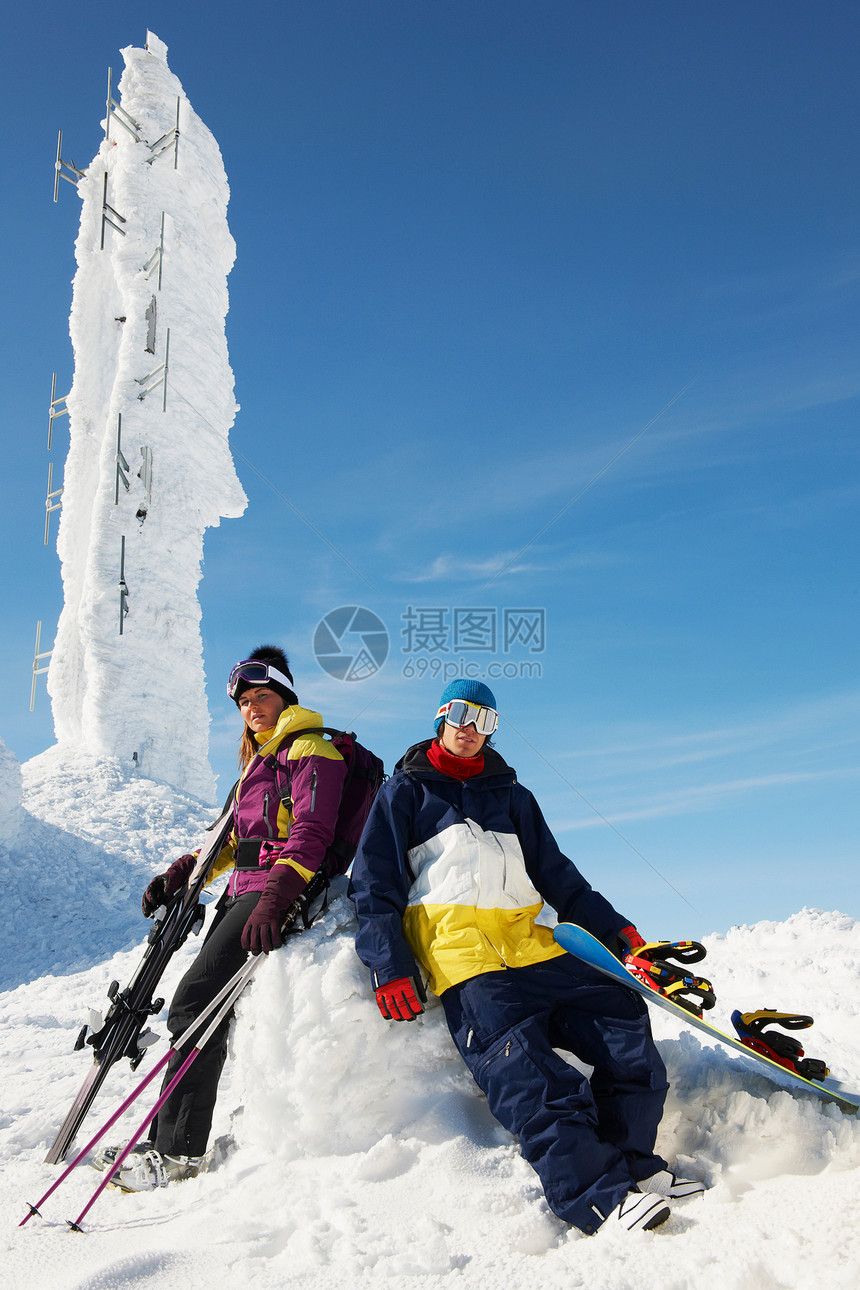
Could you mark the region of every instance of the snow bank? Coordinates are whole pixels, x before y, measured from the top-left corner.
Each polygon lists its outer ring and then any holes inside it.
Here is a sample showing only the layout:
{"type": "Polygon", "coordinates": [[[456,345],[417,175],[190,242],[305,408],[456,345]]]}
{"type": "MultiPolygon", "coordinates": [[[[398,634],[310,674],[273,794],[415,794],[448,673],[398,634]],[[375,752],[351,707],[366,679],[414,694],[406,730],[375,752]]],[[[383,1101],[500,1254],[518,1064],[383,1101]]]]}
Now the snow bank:
{"type": "MultiPolygon", "coordinates": [[[[63,1220],[82,1210],[99,1177],[79,1168],[24,1230],[16,1224],[57,1173],[41,1162],[87,1070],[87,1055],[70,1051],[89,1006],[102,1006],[108,981],[128,979],[141,953],[140,887],[166,850],[184,849],[198,807],[161,785],[130,779],[108,760],[64,767],[55,749],[25,766],[26,803],[39,829],[60,818],[68,855],[38,899],[24,899],[13,913],[21,963],[44,974],[24,948],[51,919],[53,948],[68,967],[0,993],[0,1075],[5,1093],[0,1129],[0,1247],[6,1286],[50,1285],[57,1290],[175,1290],[250,1283],[258,1290],[332,1290],[412,1284],[442,1290],[501,1284],[511,1290],[793,1290],[854,1290],[860,1258],[860,1121],[813,1097],[779,1090],[740,1056],[713,1046],[660,1011],[652,1020],[673,1083],[657,1144],[664,1154],[711,1185],[704,1199],[686,1203],[657,1234],[579,1236],[552,1215],[514,1140],[490,1117],[485,1101],[454,1053],[437,1000],[410,1026],[382,1022],[353,946],[354,918],[341,886],[320,922],[264,962],[240,1005],[215,1120],[210,1167],[196,1179],[147,1196],[106,1192],[88,1218],[86,1238],[72,1237],[63,1220]],[[73,970],[81,923],[102,926],[102,949],[83,970],[73,970]],[[113,886],[114,909],[98,892],[113,886]]],[[[732,1007],[774,1006],[810,1012],[817,1019],[806,1047],[855,1087],[860,1073],[860,923],[839,914],[805,910],[783,923],[742,927],[708,938],[708,973],[716,985],[722,1023],[732,1007]]],[[[129,1091],[133,1078],[124,1064],[114,1069],[86,1127],[90,1130],[129,1091]]],[[[168,998],[197,945],[178,954],[162,987],[168,998]]],[[[145,1115],[139,1107],[114,1132],[119,1142],[145,1115]]]]}
{"type": "MultiPolygon", "coordinates": [[[[593,1242],[571,1232],[549,1212],[533,1173],[518,1155],[515,1142],[490,1116],[485,1101],[454,1053],[438,1001],[412,1026],[385,1024],[378,1016],[366,972],[354,954],[352,906],[341,898],[323,921],[268,964],[241,1005],[235,1036],[234,1100],[243,1107],[231,1126],[239,1148],[234,1162],[278,1178],[278,1192],[291,1196],[287,1249],[277,1265],[285,1276],[295,1264],[300,1231],[325,1219],[327,1236],[318,1252],[321,1271],[345,1259],[355,1275],[372,1266],[374,1278],[433,1273],[432,1284],[458,1284],[500,1273],[508,1284],[564,1284],[648,1286],[657,1268],[671,1286],[820,1286],[821,1240],[838,1248],[858,1194],[860,1124],[834,1106],[779,1090],[753,1067],[658,1011],[653,1021],[672,1084],[658,1149],[712,1187],[704,1203],[682,1207],[668,1228],[686,1248],[656,1239],[646,1253],[605,1237],[593,1242]],[[336,1180],[337,1204],[320,1203],[315,1180],[336,1180]],[[829,1235],[796,1224],[799,1212],[814,1213],[829,1235]],[[763,1250],[762,1276],[750,1272],[750,1247],[763,1250]],[[708,1281],[708,1268],[719,1263],[719,1280],[708,1281]]],[[[718,1024],[726,1024],[732,1007],[772,1006],[811,1012],[817,1019],[807,1051],[828,1058],[836,1075],[856,1085],[860,1064],[860,1032],[856,1004],[834,1009],[833,999],[857,998],[860,984],[860,923],[837,914],[805,911],[785,923],[733,929],[727,936],[710,938],[708,967],[722,999],[718,1024]]],[[[828,1254],[830,1284],[855,1285],[850,1256],[828,1254]]]]}
{"type": "Polygon", "coordinates": [[[126,67],[118,88],[122,114],[111,115],[110,133],[78,185],[82,208],[70,326],[76,371],[68,400],[70,437],[58,538],[65,598],[48,674],[57,740],[64,749],[118,758],[121,764],[203,798],[213,797],[198,598],[204,530],[243,511],[245,502],[226,439],[236,411],[224,326],[228,304],[226,279],[236,252],[225,218],[229,192],[218,145],[191,106],[166,61],[166,47],[153,36],[147,48],[123,50],[126,67]],[[117,474],[119,417],[127,489],[117,474]],[[127,616],[121,617],[121,569],[127,591],[127,616]],[[172,145],[179,103],[179,147],[172,145]],[[159,139],[170,145],[159,154],[159,139]]]}
{"type": "Polygon", "coordinates": [[[0,855],[4,851],[8,851],[15,841],[22,822],[21,804],[23,791],[21,767],[12,751],[0,739],[0,855]]]}
{"type": "Polygon", "coordinates": [[[140,895],[153,874],[164,870],[172,860],[196,844],[218,810],[186,794],[125,769],[116,758],[100,757],[53,748],[23,765],[23,807],[18,806],[18,838],[0,859],[4,869],[3,918],[0,922],[0,987],[9,988],[51,972],[60,975],[92,967],[116,950],[138,944],[145,928],[140,910],[140,895]]]}

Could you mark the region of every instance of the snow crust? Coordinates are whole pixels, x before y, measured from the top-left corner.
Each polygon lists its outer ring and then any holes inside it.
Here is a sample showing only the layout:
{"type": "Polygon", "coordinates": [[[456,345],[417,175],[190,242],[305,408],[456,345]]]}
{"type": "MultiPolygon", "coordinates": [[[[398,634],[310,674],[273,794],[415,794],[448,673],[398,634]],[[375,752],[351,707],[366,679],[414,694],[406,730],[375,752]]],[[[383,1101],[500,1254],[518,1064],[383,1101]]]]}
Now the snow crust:
{"type": "Polygon", "coordinates": [[[201,798],[214,797],[214,780],[208,760],[208,730],[198,598],[204,530],[244,511],[245,499],[229,452],[228,433],[236,411],[224,326],[228,305],[226,278],[236,255],[226,218],[229,191],[219,148],[167,65],[165,45],[149,32],[146,49],[124,49],[125,68],[115,96],[134,134],[112,113],[108,137],[78,185],[82,206],[70,327],[76,370],[68,399],[70,434],[58,535],[65,598],[48,674],[57,741],[62,748],[112,758],[201,798]],[[119,633],[122,539],[128,614],[119,633]],[[129,489],[117,481],[117,417],[129,489]],[[144,452],[151,453],[151,488],[147,487],[144,452]],[[167,405],[163,411],[163,365],[167,359],[167,405]],[[179,150],[173,147],[179,102],[179,150]],[[114,224],[103,225],[103,201],[114,224]],[[162,218],[165,232],[159,277],[162,218]],[[171,145],[158,156],[159,139],[171,145]]]}
{"type": "MultiPolygon", "coordinates": [[[[657,1146],[680,1167],[710,1184],[704,1200],[688,1201],[658,1233],[631,1236],[613,1231],[585,1239],[549,1212],[537,1181],[454,1053],[437,1000],[410,1026],[382,1022],[353,946],[353,912],[341,885],[323,919],[265,962],[240,1006],[217,1110],[209,1168],[196,1179],[141,1197],[107,1191],[92,1211],[83,1237],[69,1233],[64,1221],[81,1210],[100,1177],[80,1167],[23,1230],[16,1225],[58,1173],[42,1160],[88,1068],[88,1056],[71,1048],[90,1007],[101,1008],[110,979],[127,980],[140,957],[146,926],[139,913],[139,896],[151,873],[191,844],[211,815],[199,801],[83,753],[74,768],[57,749],[24,766],[24,841],[1,858],[6,904],[0,1002],[0,1077],[4,1093],[0,1132],[0,1246],[5,1286],[87,1290],[206,1288],[237,1284],[329,1290],[367,1285],[624,1290],[855,1290],[860,1259],[860,1121],[811,1096],[780,1090],[740,1057],[657,1011],[651,1020],[673,1083],[657,1146]]],[[[805,909],[784,922],[738,927],[707,937],[706,973],[717,989],[716,1023],[727,1027],[731,1008],[773,1007],[808,1012],[817,1020],[805,1037],[808,1055],[826,1058],[836,1077],[857,1088],[860,1069],[860,923],[839,913],[805,909]]],[[[115,1068],[86,1125],[88,1137],[164,1049],[158,1046],[134,1077],[125,1063],[115,1068]]],[[[198,944],[179,953],[160,990],[168,998],[198,944]]],[[[155,1094],[122,1123],[136,1128],[155,1094]]]]}

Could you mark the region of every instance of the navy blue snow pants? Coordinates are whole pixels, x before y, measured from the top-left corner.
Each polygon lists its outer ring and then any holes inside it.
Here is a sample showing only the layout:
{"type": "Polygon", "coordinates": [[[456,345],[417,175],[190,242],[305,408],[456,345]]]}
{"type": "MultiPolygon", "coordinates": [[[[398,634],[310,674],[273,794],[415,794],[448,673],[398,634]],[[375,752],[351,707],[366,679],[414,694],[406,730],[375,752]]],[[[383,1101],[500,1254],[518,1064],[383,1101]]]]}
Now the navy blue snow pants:
{"type": "Polygon", "coordinates": [[[539,1175],[550,1208],[561,1218],[587,1233],[593,1232],[636,1182],[667,1166],[653,1151],[668,1085],[665,1068],[652,1039],[645,1004],[634,992],[613,984],[568,954],[531,966],[483,974],[445,990],[441,999],[453,1040],[496,1117],[519,1141],[521,1152],[539,1175]],[[594,1069],[590,1081],[553,1051],[554,1047],[569,1051],[594,1069]]]}

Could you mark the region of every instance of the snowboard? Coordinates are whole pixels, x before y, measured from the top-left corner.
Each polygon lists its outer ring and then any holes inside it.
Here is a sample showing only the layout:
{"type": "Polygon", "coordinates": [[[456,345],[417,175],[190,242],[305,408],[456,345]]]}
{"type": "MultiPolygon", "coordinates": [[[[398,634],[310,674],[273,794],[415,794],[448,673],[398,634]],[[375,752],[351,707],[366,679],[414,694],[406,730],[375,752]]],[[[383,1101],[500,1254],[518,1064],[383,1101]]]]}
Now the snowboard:
{"type": "Polygon", "coordinates": [[[744,1045],[739,1039],[725,1033],[708,1021],[647,986],[625,968],[621,962],[600,942],[579,926],[571,923],[561,923],[554,930],[555,940],[563,949],[617,983],[638,993],[649,1003],[670,1012],[682,1023],[703,1031],[716,1041],[739,1053],[780,1087],[814,1093],[823,1100],[836,1102],[845,1113],[856,1113],[860,1105],[860,1093],[829,1077],[822,1081],[808,1079],[744,1045]]]}

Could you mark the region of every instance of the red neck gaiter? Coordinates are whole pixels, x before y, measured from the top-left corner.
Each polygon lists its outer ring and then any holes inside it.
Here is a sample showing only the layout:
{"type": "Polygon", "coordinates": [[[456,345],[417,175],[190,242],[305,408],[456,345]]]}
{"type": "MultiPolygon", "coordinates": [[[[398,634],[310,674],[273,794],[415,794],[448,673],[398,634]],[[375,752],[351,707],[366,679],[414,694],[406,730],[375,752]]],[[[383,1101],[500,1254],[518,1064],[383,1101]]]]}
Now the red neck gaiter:
{"type": "Polygon", "coordinates": [[[471,758],[462,758],[450,753],[435,740],[427,750],[427,758],[435,768],[443,773],[462,780],[469,779],[481,773],[484,767],[484,758],[482,752],[471,758]]]}

